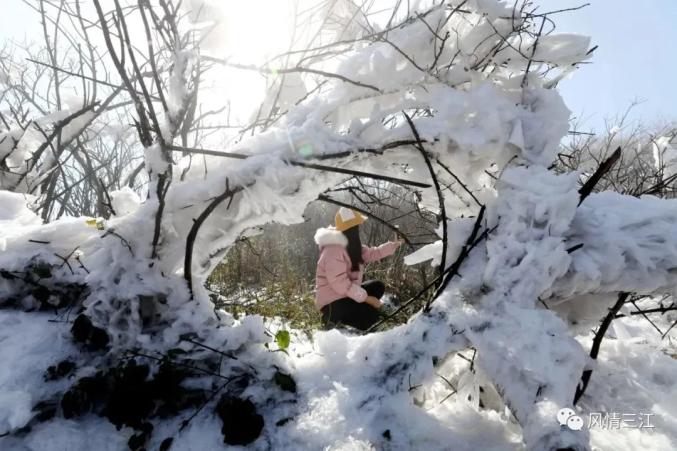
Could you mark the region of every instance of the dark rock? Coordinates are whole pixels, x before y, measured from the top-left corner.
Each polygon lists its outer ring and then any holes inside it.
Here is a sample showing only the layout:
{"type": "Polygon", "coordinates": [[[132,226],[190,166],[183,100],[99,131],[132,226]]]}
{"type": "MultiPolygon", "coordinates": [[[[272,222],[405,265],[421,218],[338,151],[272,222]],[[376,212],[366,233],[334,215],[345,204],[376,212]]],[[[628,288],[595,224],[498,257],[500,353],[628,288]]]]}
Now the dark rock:
{"type": "Polygon", "coordinates": [[[33,290],[31,294],[42,304],[47,304],[51,294],[50,290],[43,286],[38,286],[33,290]]]}
{"type": "Polygon", "coordinates": [[[157,409],[156,414],[161,417],[167,417],[175,415],[180,411],[192,407],[200,406],[206,399],[206,395],[204,390],[194,389],[187,389],[181,386],[184,379],[190,375],[190,372],[183,368],[178,367],[168,362],[163,362],[154,377],[150,383],[150,388],[153,397],[157,403],[157,409]]]}
{"type": "Polygon", "coordinates": [[[67,359],[67,360],[62,361],[55,365],[48,367],[44,375],[44,381],[52,381],[60,379],[70,374],[75,368],[75,363],[67,359]]]}
{"type": "Polygon", "coordinates": [[[130,450],[134,451],[138,451],[143,450],[149,439],[152,433],[153,427],[152,423],[145,423],[141,425],[141,431],[138,433],[131,436],[128,442],[128,446],[130,450]]]}
{"type": "Polygon", "coordinates": [[[126,364],[112,370],[112,385],[108,401],[103,413],[109,420],[113,424],[119,429],[123,426],[128,426],[140,430],[145,420],[152,412],[155,405],[150,384],[147,380],[150,370],[147,365],[139,365],[132,359],[126,364]]]}
{"type": "Polygon", "coordinates": [[[134,451],[138,451],[142,449],[148,440],[147,436],[144,432],[140,432],[142,433],[135,434],[130,437],[128,441],[128,446],[130,450],[134,451]]]}
{"type": "Polygon", "coordinates": [[[29,272],[31,272],[40,279],[47,278],[51,278],[52,275],[51,270],[51,265],[43,262],[36,262],[27,268],[29,272]]]}
{"type": "Polygon", "coordinates": [[[42,401],[35,405],[33,409],[37,414],[33,417],[33,421],[38,422],[43,422],[48,421],[55,417],[58,407],[58,401],[53,400],[51,401],[42,401]]]}
{"type": "Polygon", "coordinates": [[[71,328],[71,332],[75,341],[81,343],[85,343],[87,340],[92,327],[93,327],[91,321],[84,314],[80,314],[75,319],[71,328]]]}
{"type": "Polygon", "coordinates": [[[64,417],[68,419],[80,416],[91,411],[99,403],[104,399],[108,389],[106,380],[100,372],[96,376],[90,377],[84,377],[77,381],[69,390],[65,392],[61,400],[61,406],[64,417]]]}
{"type": "MultiPolygon", "coordinates": [[[[187,389],[181,385],[185,378],[192,375],[192,371],[173,365],[170,361],[161,362],[153,378],[150,377],[151,367],[146,364],[141,364],[132,359],[118,366],[99,372],[95,376],[80,378],[61,398],[61,406],[64,418],[74,418],[89,412],[105,417],[119,429],[129,427],[146,434],[137,434],[130,439],[129,446],[134,450],[143,448],[152,431],[152,426],[147,420],[152,417],[169,417],[177,414],[182,410],[203,405],[207,399],[207,391],[203,389],[187,389]]],[[[49,368],[45,377],[52,377],[72,370],[73,362],[65,361],[49,368]]],[[[80,320],[74,331],[74,336],[86,329],[86,321],[80,320]]]]}
{"type": "Polygon", "coordinates": [[[171,448],[173,441],[173,437],[168,437],[161,442],[159,449],[159,451],[167,451],[171,448]]]}
{"type": "Polygon", "coordinates": [[[93,327],[89,339],[88,346],[93,350],[98,350],[103,349],[107,347],[109,342],[109,337],[107,333],[101,328],[93,327]]]}
{"type": "Polygon", "coordinates": [[[246,445],[251,443],[259,437],[264,425],[263,417],[256,412],[256,408],[250,400],[244,400],[228,395],[223,395],[220,399],[216,407],[216,413],[223,422],[222,433],[224,436],[224,443],[231,445],[246,445]]]}
{"type": "Polygon", "coordinates": [[[76,317],[71,330],[74,340],[85,345],[92,350],[100,350],[105,348],[109,342],[109,336],[103,329],[93,326],[91,321],[85,314],[81,314],[76,317]]]}

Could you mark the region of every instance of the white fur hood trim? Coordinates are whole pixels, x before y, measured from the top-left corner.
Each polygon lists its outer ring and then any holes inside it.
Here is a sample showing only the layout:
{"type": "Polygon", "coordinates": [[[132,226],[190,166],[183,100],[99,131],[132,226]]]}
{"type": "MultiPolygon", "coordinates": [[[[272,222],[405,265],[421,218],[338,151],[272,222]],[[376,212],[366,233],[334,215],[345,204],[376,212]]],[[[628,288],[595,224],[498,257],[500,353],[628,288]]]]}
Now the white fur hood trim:
{"type": "Polygon", "coordinates": [[[314,239],[316,243],[319,247],[330,245],[340,245],[346,247],[348,243],[347,237],[340,231],[337,230],[333,227],[329,227],[325,228],[320,228],[316,231],[314,239]]]}

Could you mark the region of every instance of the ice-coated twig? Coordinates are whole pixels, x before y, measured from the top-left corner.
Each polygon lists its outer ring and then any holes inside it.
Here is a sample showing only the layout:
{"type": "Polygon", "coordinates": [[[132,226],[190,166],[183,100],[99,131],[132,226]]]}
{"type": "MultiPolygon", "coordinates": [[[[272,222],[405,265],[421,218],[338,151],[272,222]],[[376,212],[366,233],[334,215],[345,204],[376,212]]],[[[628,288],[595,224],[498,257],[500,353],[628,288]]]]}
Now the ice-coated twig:
{"type": "Polygon", "coordinates": [[[228,179],[226,179],[226,186],[224,192],[214,198],[196,219],[195,219],[186,239],[186,246],[184,264],[184,277],[192,300],[194,295],[192,275],[192,266],[193,250],[199,229],[209,216],[221,203],[227,199],[232,200],[233,196],[243,190],[244,186],[237,186],[231,189],[228,179]]]}
{"type": "Polygon", "coordinates": [[[601,163],[595,172],[585,183],[579,190],[580,198],[579,205],[591,194],[594,188],[604,175],[609,172],[614,165],[619,159],[621,155],[621,147],[618,147],[610,156],[601,163]]]}
{"type": "Polygon", "coordinates": [[[426,304],[424,311],[429,311],[431,305],[434,301],[445,289],[453,277],[458,274],[459,269],[473,248],[489,235],[490,229],[485,229],[479,237],[478,236],[479,231],[482,226],[482,222],[484,218],[486,207],[483,205],[480,209],[472,230],[461,250],[459,255],[452,265],[450,265],[448,271],[445,271],[444,278],[433,296],[426,304]]]}
{"type": "MultiPolygon", "coordinates": [[[[616,302],[609,310],[602,322],[594,337],[590,353],[590,356],[593,360],[597,358],[602,341],[611,323],[618,312],[631,293],[623,292],[620,293],[616,302]]],[[[573,402],[574,406],[578,402],[585,392],[587,388],[592,372],[592,369],[587,369],[583,371],[580,382],[577,387],[573,402]]]]}
{"type": "MultiPolygon", "coordinates": [[[[440,264],[440,276],[444,275],[446,268],[446,258],[448,243],[448,229],[445,199],[437,176],[435,172],[428,154],[424,147],[417,129],[409,115],[403,111],[402,112],[416,140],[416,147],[422,155],[437,193],[439,209],[438,221],[442,222],[442,248],[440,264]]],[[[428,305],[426,305],[427,310],[428,305]]]]}
{"type": "Polygon", "coordinates": [[[365,333],[373,332],[383,324],[392,320],[398,314],[410,305],[421,298],[425,293],[433,287],[438,286],[437,290],[430,300],[425,304],[424,311],[429,311],[430,306],[436,297],[443,292],[446,287],[453,276],[458,274],[458,270],[465,259],[469,255],[470,251],[486,238],[491,230],[487,229],[478,237],[477,235],[483,218],[485,207],[483,206],[480,211],[472,231],[456,261],[441,274],[395,310],[387,316],[376,323],[366,330],[365,333]]]}
{"type": "MultiPolygon", "coordinates": [[[[329,166],[293,160],[286,161],[289,165],[294,166],[322,171],[339,173],[349,175],[365,177],[413,186],[421,188],[427,188],[431,186],[426,183],[410,180],[402,179],[395,177],[382,175],[356,170],[329,166]]],[[[206,149],[201,149],[178,146],[170,146],[171,150],[192,153],[239,159],[246,159],[255,155],[251,155],[231,152],[225,152],[206,149]]]]}
{"type": "Polygon", "coordinates": [[[378,92],[382,92],[379,88],[373,85],[353,80],[340,74],[314,69],[307,67],[295,67],[271,69],[250,65],[233,63],[223,59],[203,55],[201,58],[207,61],[213,62],[237,69],[250,70],[268,74],[308,73],[310,74],[319,75],[328,78],[334,78],[347,83],[360,87],[366,88],[378,92]]]}

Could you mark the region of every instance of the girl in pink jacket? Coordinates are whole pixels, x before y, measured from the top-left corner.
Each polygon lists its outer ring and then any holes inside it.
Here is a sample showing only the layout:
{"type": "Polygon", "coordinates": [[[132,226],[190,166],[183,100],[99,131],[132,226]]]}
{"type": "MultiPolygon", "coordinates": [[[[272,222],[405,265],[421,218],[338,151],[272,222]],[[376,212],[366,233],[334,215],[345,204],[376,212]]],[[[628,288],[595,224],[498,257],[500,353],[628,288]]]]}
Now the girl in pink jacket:
{"type": "Polygon", "coordinates": [[[384,283],[375,280],[363,282],[364,269],[366,264],[392,255],[402,243],[401,239],[374,247],[363,246],[360,241],[359,226],[366,218],[352,210],[341,207],[335,217],[335,227],[319,228],[314,237],[320,251],[316,274],[316,306],[322,313],[322,320],[327,329],[339,324],[348,325],[364,331],[379,320],[378,310],[381,306],[381,300],[385,290],[384,283]]]}

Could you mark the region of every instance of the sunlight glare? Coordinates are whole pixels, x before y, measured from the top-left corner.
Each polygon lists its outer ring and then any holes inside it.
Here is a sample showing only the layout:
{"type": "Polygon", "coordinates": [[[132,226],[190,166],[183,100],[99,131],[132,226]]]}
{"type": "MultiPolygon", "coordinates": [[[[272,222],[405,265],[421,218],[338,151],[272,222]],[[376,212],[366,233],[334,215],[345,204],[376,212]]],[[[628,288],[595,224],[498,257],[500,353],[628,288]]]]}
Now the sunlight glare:
{"type": "MultiPolygon", "coordinates": [[[[250,0],[244,1],[194,0],[188,3],[196,25],[204,27],[202,50],[207,55],[224,59],[236,64],[263,66],[272,57],[289,49],[294,27],[293,22],[296,0],[250,0]]],[[[221,102],[225,98],[231,101],[231,117],[233,121],[246,121],[265,96],[266,79],[256,71],[220,67],[216,67],[212,73],[211,78],[215,90],[214,94],[221,102]]]]}

